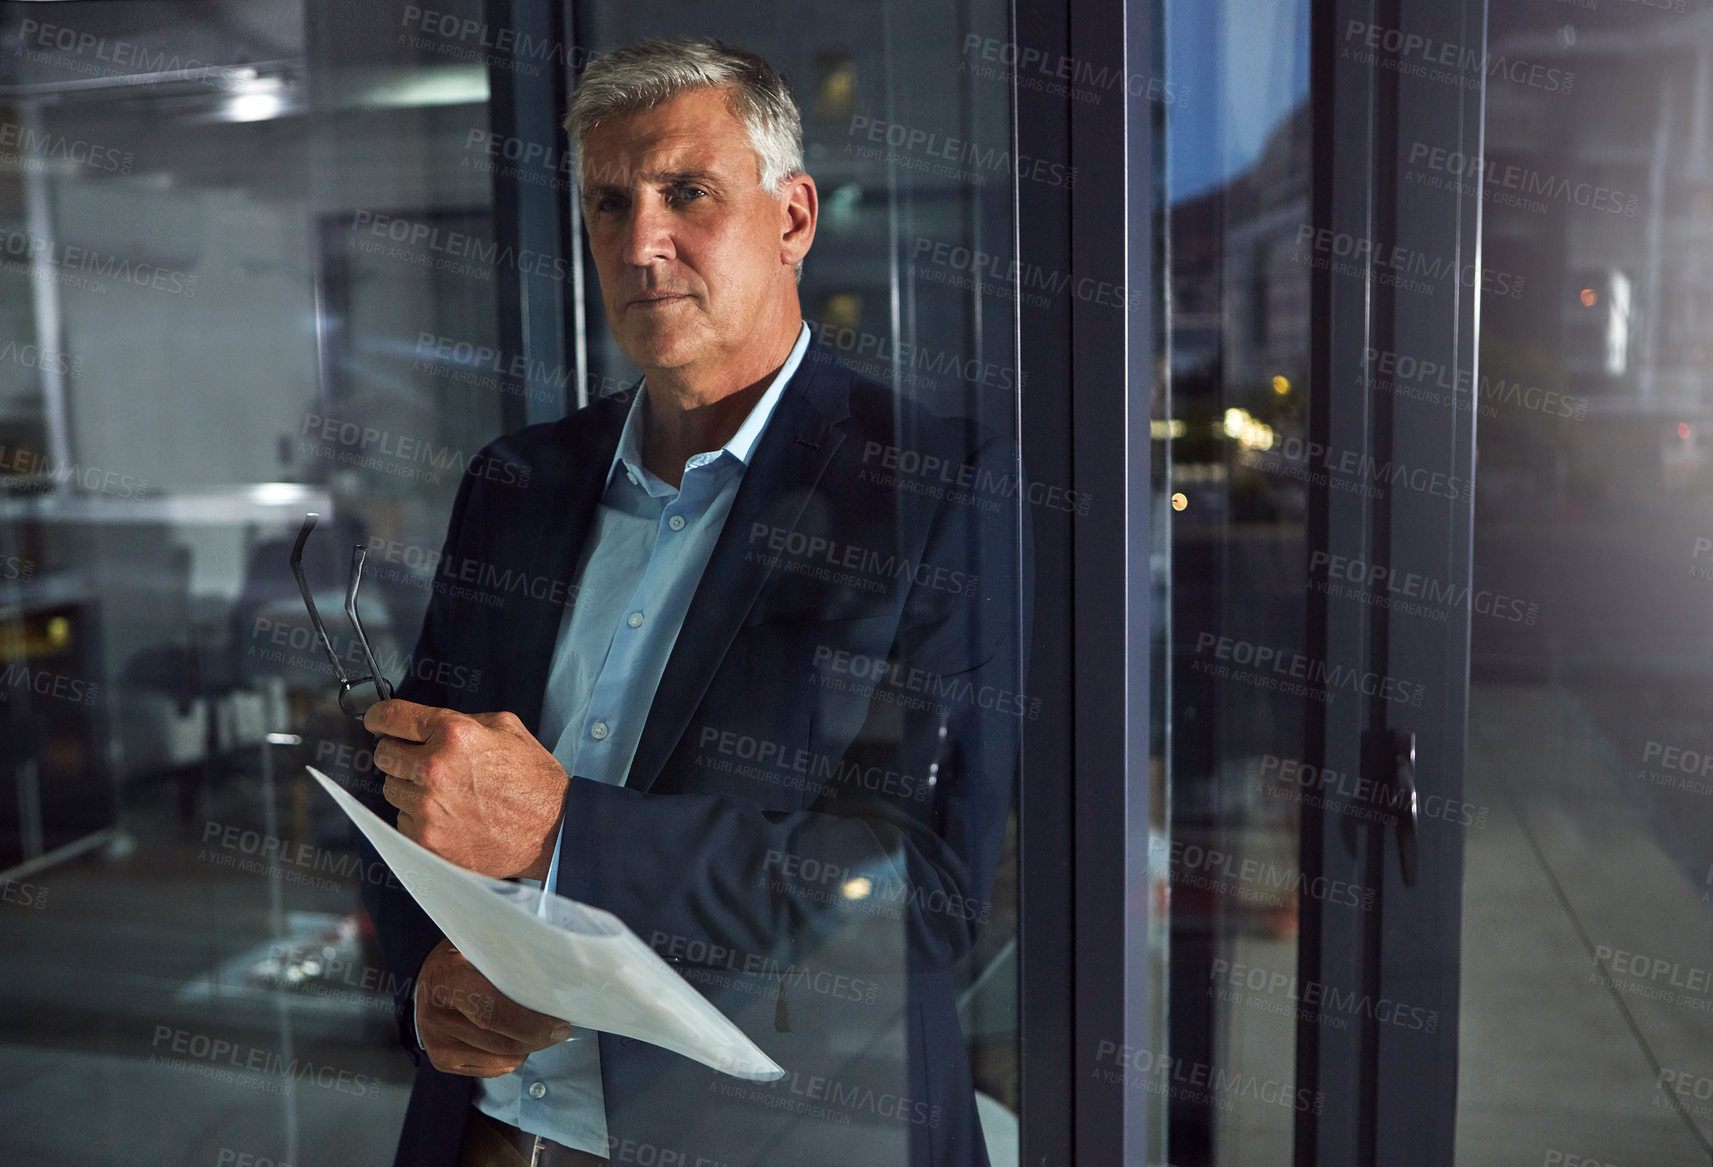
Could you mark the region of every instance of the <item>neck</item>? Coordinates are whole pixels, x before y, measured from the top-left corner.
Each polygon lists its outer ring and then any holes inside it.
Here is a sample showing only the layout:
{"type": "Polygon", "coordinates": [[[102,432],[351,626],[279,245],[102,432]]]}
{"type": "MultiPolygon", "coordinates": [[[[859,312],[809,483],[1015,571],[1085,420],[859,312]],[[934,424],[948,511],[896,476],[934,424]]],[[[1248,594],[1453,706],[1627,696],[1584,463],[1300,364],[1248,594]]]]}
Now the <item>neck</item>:
{"type": "Polygon", "coordinates": [[[685,459],[701,452],[719,449],[735,434],[787,360],[800,332],[801,314],[791,313],[789,329],[765,346],[757,346],[759,358],[715,377],[699,378],[684,369],[647,369],[646,418],[643,446],[643,463],[653,474],[677,488],[681,483],[685,459]]]}

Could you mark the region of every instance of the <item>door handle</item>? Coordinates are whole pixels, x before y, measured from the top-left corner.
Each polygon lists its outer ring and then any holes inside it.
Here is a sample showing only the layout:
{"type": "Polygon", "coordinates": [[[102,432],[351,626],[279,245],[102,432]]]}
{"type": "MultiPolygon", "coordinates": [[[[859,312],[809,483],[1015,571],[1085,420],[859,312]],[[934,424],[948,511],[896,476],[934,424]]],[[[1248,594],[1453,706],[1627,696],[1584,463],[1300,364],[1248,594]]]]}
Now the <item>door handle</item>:
{"type": "Polygon", "coordinates": [[[1419,801],[1415,779],[1416,752],[1414,731],[1393,730],[1394,813],[1401,874],[1405,886],[1415,886],[1419,873],[1418,812],[1419,801]]]}
{"type": "Polygon", "coordinates": [[[1364,737],[1365,753],[1368,760],[1367,772],[1374,775],[1372,802],[1375,809],[1390,817],[1395,829],[1401,876],[1405,886],[1415,886],[1419,875],[1419,800],[1416,781],[1416,736],[1414,731],[1398,729],[1365,732],[1364,737]]]}

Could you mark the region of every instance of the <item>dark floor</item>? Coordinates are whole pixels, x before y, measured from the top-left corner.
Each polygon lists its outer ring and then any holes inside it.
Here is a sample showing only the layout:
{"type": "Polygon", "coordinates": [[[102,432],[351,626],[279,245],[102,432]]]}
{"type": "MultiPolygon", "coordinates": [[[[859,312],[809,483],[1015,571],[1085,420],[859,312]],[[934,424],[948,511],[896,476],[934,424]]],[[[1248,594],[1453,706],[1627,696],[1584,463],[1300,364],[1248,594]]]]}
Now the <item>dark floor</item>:
{"type": "MultiPolygon", "coordinates": [[[[356,882],[337,873],[342,851],[292,852],[273,876],[240,865],[261,858],[263,798],[257,774],[236,770],[191,793],[189,818],[180,817],[180,791],[161,783],[130,791],[123,826],[135,845],[128,855],[99,852],[26,878],[0,908],[0,1082],[0,1163],[98,1165],[268,1164],[342,1167],[389,1162],[406,1101],[411,1064],[396,1044],[383,975],[354,926],[356,882]]],[[[277,800],[282,840],[338,842],[339,826],[293,789],[297,778],[282,778],[277,800]]]]}

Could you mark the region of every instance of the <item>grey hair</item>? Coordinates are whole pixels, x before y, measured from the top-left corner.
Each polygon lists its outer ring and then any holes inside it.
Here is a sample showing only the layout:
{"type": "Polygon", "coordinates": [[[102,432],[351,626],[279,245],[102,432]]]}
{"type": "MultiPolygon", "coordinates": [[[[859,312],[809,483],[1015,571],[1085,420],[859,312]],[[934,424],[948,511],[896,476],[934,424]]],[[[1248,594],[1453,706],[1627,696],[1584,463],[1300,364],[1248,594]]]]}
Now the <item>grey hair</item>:
{"type": "Polygon", "coordinates": [[[804,172],[801,116],[785,77],[760,56],[713,39],[698,42],[674,37],[643,40],[592,59],[583,72],[563,124],[579,157],[590,132],[605,121],[652,109],[686,92],[709,88],[724,89],[732,112],[743,125],[758,158],[758,179],[763,189],[777,199],[786,180],[804,172]]]}

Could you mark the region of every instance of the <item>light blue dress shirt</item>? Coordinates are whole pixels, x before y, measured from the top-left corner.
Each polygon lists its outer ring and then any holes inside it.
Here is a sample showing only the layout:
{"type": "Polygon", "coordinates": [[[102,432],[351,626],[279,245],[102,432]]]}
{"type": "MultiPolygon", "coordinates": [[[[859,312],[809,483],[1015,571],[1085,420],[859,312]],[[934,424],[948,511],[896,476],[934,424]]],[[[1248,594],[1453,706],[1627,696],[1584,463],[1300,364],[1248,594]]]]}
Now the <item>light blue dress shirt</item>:
{"type": "MultiPolygon", "coordinates": [[[[633,400],[579,566],[577,599],[561,620],[538,732],[568,774],[619,785],[626,783],[650,706],[691,601],[727,517],[754,448],[807,347],[810,334],[805,323],[785,363],[732,438],[720,449],[689,457],[678,490],[648,471],[642,463],[645,384],[633,400]]],[[[511,1074],[478,1082],[475,1105],[485,1113],[524,1130],[603,1157],[609,1153],[597,1033],[579,1028],[568,1041],[536,1052],[511,1074]]],[[[546,886],[556,885],[560,856],[556,842],[546,886]]]]}

